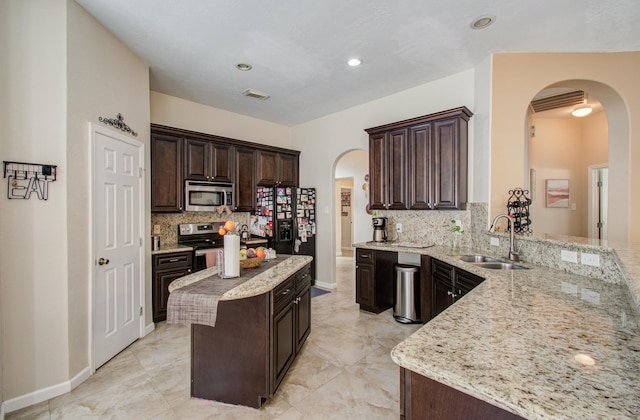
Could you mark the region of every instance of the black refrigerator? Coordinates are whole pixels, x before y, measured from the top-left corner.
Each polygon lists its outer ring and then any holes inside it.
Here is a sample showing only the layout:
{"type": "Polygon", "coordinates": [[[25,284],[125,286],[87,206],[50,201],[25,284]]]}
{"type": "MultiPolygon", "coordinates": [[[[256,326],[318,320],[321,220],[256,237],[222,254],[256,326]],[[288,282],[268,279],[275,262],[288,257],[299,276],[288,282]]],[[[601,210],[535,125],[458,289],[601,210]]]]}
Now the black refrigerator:
{"type": "Polygon", "coordinates": [[[256,213],[251,218],[249,230],[252,235],[260,236],[269,239],[269,247],[274,248],[278,254],[311,255],[314,259],[311,264],[311,273],[314,284],[316,279],[315,258],[315,247],[316,226],[315,203],[316,197],[315,188],[289,187],[258,187],[256,193],[256,213]]]}

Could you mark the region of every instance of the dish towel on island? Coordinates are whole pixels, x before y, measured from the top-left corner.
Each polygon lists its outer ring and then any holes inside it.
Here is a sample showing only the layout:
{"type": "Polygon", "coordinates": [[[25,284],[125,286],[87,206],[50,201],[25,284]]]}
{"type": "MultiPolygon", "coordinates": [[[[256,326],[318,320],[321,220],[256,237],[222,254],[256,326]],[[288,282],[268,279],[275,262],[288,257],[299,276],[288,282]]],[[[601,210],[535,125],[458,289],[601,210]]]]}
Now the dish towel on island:
{"type": "MultiPolygon", "coordinates": [[[[221,296],[228,291],[248,281],[277,264],[267,262],[254,269],[242,270],[240,278],[220,279],[217,274],[173,290],[169,296],[167,307],[167,323],[188,323],[215,326],[218,303],[221,296]]],[[[280,263],[286,261],[289,257],[279,258],[280,263]]]]}
{"type": "Polygon", "coordinates": [[[216,257],[217,255],[218,249],[210,249],[205,251],[206,267],[208,268],[213,267],[217,265],[216,257]]]}
{"type": "Polygon", "coordinates": [[[167,305],[167,323],[188,323],[215,326],[217,314],[217,308],[220,297],[226,292],[247,281],[245,278],[226,279],[222,280],[215,277],[211,277],[196,282],[176,290],[170,294],[167,305]]]}

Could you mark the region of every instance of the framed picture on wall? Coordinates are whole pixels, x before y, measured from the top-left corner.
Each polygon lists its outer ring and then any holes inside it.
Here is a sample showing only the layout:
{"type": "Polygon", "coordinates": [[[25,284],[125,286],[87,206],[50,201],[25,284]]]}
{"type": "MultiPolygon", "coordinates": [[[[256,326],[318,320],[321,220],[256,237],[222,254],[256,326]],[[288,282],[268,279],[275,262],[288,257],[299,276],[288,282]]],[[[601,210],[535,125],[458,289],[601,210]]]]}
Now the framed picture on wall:
{"type": "Polygon", "coordinates": [[[546,207],[551,208],[569,208],[569,179],[546,179],[546,207]]]}

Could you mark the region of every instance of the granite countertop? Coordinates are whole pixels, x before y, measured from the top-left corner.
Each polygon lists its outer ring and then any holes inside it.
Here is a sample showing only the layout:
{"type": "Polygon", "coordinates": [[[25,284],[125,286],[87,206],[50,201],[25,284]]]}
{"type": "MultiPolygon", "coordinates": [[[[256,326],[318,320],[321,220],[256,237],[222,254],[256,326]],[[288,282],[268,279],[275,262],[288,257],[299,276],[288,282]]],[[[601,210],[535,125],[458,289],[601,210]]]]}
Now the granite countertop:
{"type": "MultiPolygon", "coordinates": [[[[266,260],[262,263],[261,267],[266,264],[273,266],[263,271],[256,274],[250,269],[241,269],[241,276],[240,280],[245,280],[243,283],[224,293],[220,298],[220,301],[241,299],[256,296],[270,291],[275,287],[297,271],[302,268],[313,260],[312,256],[295,255],[297,256],[278,255],[278,258],[271,260],[266,260]]],[[[207,278],[218,278],[218,267],[212,267],[177,279],[170,283],[169,288],[170,293],[177,289],[207,278]]],[[[224,282],[225,278],[218,281],[224,282]]]]}
{"type": "Polygon", "coordinates": [[[166,254],[166,253],[181,252],[192,251],[194,247],[179,244],[177,243],[170,243],[166,244],[161,244],[160,249],[151,251],[151,255],[166,254]]]}
{"type": "Polygon", "coordinates": [[[618,253],[627,280],[613,283],[523,263],[530,270],[495,270],[483,269],[453,258],[446,247],[405,248],[384,244],[362,243],[355,247],[429,255],[483,277],[485,281],[392,350],[391,357],[398,365],[527,418],[637,418],[640,413],[640,333],[637,323],[638,310],[632,299],[637,281],[639,253],[631,248],[618,253]]]}

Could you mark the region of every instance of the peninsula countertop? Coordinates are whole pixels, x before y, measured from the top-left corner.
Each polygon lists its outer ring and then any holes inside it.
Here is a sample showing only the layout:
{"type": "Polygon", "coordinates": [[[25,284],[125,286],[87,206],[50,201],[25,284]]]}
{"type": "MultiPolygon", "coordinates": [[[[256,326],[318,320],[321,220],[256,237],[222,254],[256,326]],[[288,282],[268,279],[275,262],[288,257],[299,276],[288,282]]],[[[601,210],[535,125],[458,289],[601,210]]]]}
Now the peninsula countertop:
{"type": "MultiPolygon", "coordinates": [[[[226,292],[220,297],[220,301],[240,299],[256,296],[270,291],[300,269],[311,262],[313,258],[309,256],[297,255],[293,256],[283,255],[279,255],[277,259],[265,260],[262,264],[270,267],[258,274],[250,269],[241,269],[241,277],[235,280],[244,280],[241,284],[226,292]]],[[[207,278],[218,278],[218,267],[211,267],[174,280],[168,287],[170,293],[177,289],[207,278]]],[[[220,279],[221,283],[226,280],[220,279]]]]}
{"type": "Polygon", "coordinates": [[[391,357],[398,365],[519,415],[532,419],[555,418],[637,418],[640,413],[640,337],[637,323],[637,310],[632,301],[629,281],[620,281],[616,284],[524,263],[530,270],[492,270],[480,268],[453,258],[446,247],[404,248],[386,244],[362,243],[355,247],[428,255],[483,277],[485,281],[392,350],[391,357]]]}

